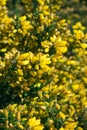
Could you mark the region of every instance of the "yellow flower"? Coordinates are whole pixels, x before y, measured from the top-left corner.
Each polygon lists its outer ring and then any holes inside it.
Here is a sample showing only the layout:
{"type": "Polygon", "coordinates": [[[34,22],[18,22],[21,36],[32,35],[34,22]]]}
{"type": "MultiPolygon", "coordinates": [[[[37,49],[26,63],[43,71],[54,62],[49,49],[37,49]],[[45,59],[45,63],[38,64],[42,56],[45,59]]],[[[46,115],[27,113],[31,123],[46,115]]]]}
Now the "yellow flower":
{"type": "Polygon", "coordinates": [[[61,55],[62,55],[63,52],[64,54],[67,50],[67,48],[66,44],[67,46],[67,41],[62,40],[61,37],[58,37],[55,42],[55,47],[57,51],[58,54],[61,55]]]}
{"type": "Polygon", "coordinates": [[[38,2],[40,5],[44,5],[44,0],[38,0],[38,2]]]}
{"type": "Polygon", "coordinates": [[[45,54],[39,53],[36,57],[40,63],[39,64],[42,70],[46,72],[50,70],[50,67],[47,65],[51,64],[51,60],[48,54],[45,54]]]}
{"type": "Polygon", "coordinates": [[[49,48],[45,48],[45,51],[46,53],[49,52],[49,48]]]}
{"type": "Polygon", "coordinates": [[[40,119],[36,119],[36,117],[32,117],[34,118],[30,118],[28,121],[28,125],[31,127],[38,126],[40,125],[40,119]]]}
{"type": "Polygon", "coordinates": [[[23,33],[24,36],[27,32],[27,31],[32,29],[33,27],[31,24],[31,22],[26,20],[26,16],[23,16],[21,17],[20,18],[21,23],[22,27],[22,31],[19,27],[18,31],[19,33],[23,33]]]}
{"type": "Polygon", "coordinates": [[[35,130],[43,130],[44,127],[42,126],[36,126],[32,129],[35,130]]]}
{"type": "Polygon", "coordinates": [[[34,118],[30,118],[28,121],[28,125],[31,129],[32,130],[43,130],[44,127],[41,125],[40,124],[40,119],[36,119],[36,117],[32,117],[34,118]]]}
{"type": "Polygon", "coordinates": [[[30,71],[30,73],[32,76],[36,76],[38,74],[34,71],[30,71]]]}
{"type": "Polygon", "coordinates": [[[24,16],[20,17],[21,22],[22,21],[25,21],[26,20],[26,16],[24,16]]]}
{"type": "Polygon", "coordinates": [[[50,13],[48,11],[44,10],[43,13],[45,15],[49,15],[50,13]]]}
{"type": "Polygon", "coordinates": [[[78,126],[77,130],[83,130],[83,128],[79,127],[78,126]]]}
{"type": "Polygon", "coordinates": [[[74,130],[77,126],[78,122],[74,121],[72,118],[68,118],[68,121],[65,122],[65,130],[74,130]]]}
{"type": "Polygon", "coordinates": [[[87,48],[87,44],[86,43],[82,43],[81,46],[84,50],[85,49],[87,48]]]}
{"type": "Polygon", "coordinates": [[[22,69],[18,69],[17,71],[20,76],[23,76],[23,72],[22,69]]]}
{"type": "Polygon", "coordinates": [[[28,65],[29,64],[29,60],[26,60],[22,61],[18,61],[18,64],[22,66],[24,65],[28,65]]]}
{"type": "Polygon", "coordinates": [[[18,58],[18,60],[22,60],[26,59],[29,55],[29,53],[25,53],[21,54],[18,58]]]}
{"type": "Polygon", "coordinates": [[[63,112],[59,112],[59,116],[63,119],[67,118],[66,117],[66,116],[63,112]]]}
{"type": "Polygon", "coordinates": [[[42,13],[41,12],[39,16],[41,21],[45,20],[44,19],[44,14],[42,13]]]}
{"type": "Polygon", "coordinates": [[[78,40],[83,38],[84,37],[84,33],[80,30],[74,30],[74,35],[77,40],[78,38],[78,40]]]}
{"type": "Polygon", "coordinates": [[[67,47],[58,47],[58,50],[56,51],[59,51],[63,53],[67,52],[67,47]]]}
{"type": "Polygon", "coordinates": [[[18,124],[18,127],[22,130],[24,130],[24,127],[20,124],[18,124]]]}
{"type": "Polygon", "coordinates": [[[19,27],[18,32],[18,33],[22,34],[23,32],[19,27]]]}
{"type": "Polygon", "coordinates": [[[78,65],[78,62],[74,60],[68,60],[67,63],[69,65],[78,65]]]}
{"type": "Polygon", "coordinates": [[[74,26],[73,24],[73,29],[79,29],[84,30],[85,28],[86,27],[82,26],[81,22],[77,22],[74,26]]]}
{"type": "Polygon", "coordinates": [[[6,0],[0,0],[0,5],[6,5],[6,0]]]}
{"type": "Polygon", "coordinates": [[[74,91],[79,90],[79,86],[80,88],[79,84],[73,84],[72,87],[74,91]]]}
{"type": "Polygon", "coordinates": [[[23,21],[22,24],[22,28],[25,33],[27,33],[27,31],[33,28],[33,27],[30,22],[31,21],[23,21]]]}
{"type": "Polygon", "coordinates": [[[42,42],[41,41],[41,46],[44,48],[48,48],[52,46],[52,42],[51,42],[47,40],[46,40],[42,42]]]}
{"type": "Polygon", "coordinates": [[[59,130],[65,130],[62,126],[59,130]]]}
{"type": "Polygon", "coordinates": [[[53,42],[55,42],[56,38],[56,36],[54,34],[51,38],[50,36],[50,40],[53,42]]]}
{"type": "Polygon", "coordinates": [[[70,105],[70,109],[69,110],[70,114],[68,114],[72,117],[75,112],[75,109],[73,105],[70,105]]]}
{"type": "Polygon", "coordinates": [[[6,52],[7,50],[7,48],[2,48],[1,50],[0,48],[0,52],[6,52]]]}

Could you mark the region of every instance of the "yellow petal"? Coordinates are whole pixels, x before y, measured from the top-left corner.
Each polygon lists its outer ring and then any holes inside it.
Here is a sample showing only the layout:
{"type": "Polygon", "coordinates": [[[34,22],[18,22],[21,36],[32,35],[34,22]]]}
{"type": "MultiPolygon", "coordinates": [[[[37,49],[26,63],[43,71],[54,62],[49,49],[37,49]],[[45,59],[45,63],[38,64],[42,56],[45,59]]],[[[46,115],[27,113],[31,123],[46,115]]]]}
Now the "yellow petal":
{"type": "Polygon", "coordinates": [[[34,118],[30,118],[28,121],[28,125],[31,127],[37,126],[40,125],[40,119],[37,119],[36,121],[36,117],[32,117],[34,118]]]}
{"type": "Polygon", "coordinates": [[[35,126],[33,130],[43,130],[45,128],[42,126],[35,126]]]}

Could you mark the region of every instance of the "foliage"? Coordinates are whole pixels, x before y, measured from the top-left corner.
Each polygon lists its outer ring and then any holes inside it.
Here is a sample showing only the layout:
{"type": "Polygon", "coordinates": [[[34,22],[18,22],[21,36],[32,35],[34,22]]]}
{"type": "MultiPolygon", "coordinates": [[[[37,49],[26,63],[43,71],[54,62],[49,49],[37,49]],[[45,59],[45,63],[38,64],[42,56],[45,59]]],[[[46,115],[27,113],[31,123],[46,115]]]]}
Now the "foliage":
{"type": "Polygon", "coordinates": [[[60,19],[58,15],[58,11],[60,11],[62,2],[58,0],[22,0],[23,7],[25,8],[25,16],[20,16],[8,17],[8,11],[6,7],[6,0],[0,1],[0,56],[0,117],[0,129],[5,130],[13,130],[11,129],[20,130],[70,130],[86,130],[87,128],[86,124],[87,120],[87,59],[86,61],[87,53],[87,33],[85,33],[85,28],[79,21],[74,25],[70,29],[66,19],[60,19]]]}

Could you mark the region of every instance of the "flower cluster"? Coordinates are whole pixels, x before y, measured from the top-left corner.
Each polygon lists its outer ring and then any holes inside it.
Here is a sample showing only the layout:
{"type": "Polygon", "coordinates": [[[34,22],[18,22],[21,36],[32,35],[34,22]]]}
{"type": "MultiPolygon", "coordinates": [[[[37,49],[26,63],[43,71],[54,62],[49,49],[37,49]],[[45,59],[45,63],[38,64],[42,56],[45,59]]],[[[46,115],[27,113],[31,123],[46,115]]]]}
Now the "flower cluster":
{"type": "Polygon", "coordinates": [[[1,9],[0,18],[0,129],[9,130],[15,129],[22,130],[71,130],[86,130],[87,128],[86,124],[87,120],[87,59],[87,33],[83,33],[85,29],[79,21],[73,26],[71,31],[65,19],[60,20],[57,13],[59,10],[62,3],[61,0],[26,0],[22,0],[24,6],[26,11],[24,16],[19,16],[9,17],[7,14],[7,9],[5,5],[5,1],[0,2],[0,11],[1,9]]]}

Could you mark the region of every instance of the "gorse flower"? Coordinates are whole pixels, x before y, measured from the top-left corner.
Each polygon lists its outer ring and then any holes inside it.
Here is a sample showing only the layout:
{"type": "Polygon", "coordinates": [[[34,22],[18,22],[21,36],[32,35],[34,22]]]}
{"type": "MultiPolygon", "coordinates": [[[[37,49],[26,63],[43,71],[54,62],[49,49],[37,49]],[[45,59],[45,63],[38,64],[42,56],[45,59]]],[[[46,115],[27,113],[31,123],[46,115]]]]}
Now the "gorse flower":
{"type": "Polygon", "coordinates": [[[66,19],[61,19],[58,15],[58,11],[60,11],[61,0],[26,0],[22,0],[22,5],[25,9],[24,16],[19,16],[9,17],[7,13],[6,1],[2,0],[4,1],[0,1],[0,129],[13,130],[13,129],[24,130],[71,130],[81,130],[86,129],[87,115],[87,57],[87,33],[84,32],[85,27],[79,22],[78,22],[69,29],[69,26],[66,19]]]}
{"type": "Polygon", "coordinates": [[[38,130],[36,129],[40,130],[43,130],[44,127],[40,125],[40,119],[37,119],[34,117],[28,120],[28,126],[29,126],[31,130],[38,130]]]}
{"type": "Polygon", "coordinates": [[[4,1],[0,0],[0,5],[4,6],[5,4],[6,6],[6,0],[2,0],[4,1]]]}

